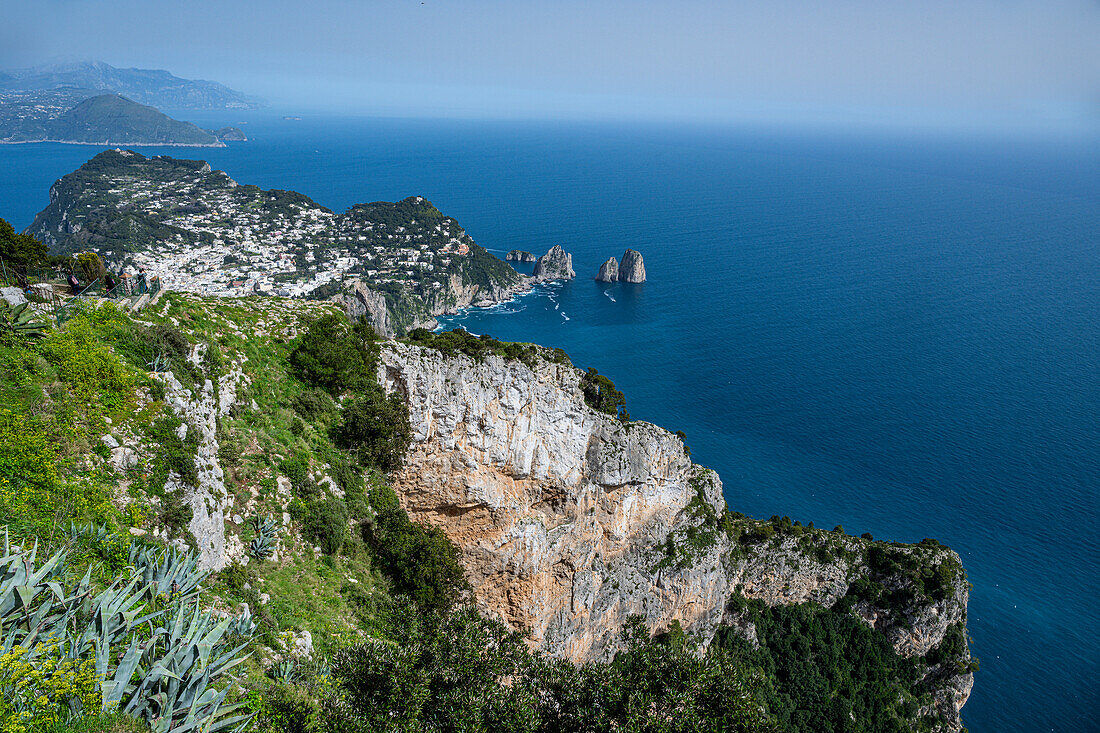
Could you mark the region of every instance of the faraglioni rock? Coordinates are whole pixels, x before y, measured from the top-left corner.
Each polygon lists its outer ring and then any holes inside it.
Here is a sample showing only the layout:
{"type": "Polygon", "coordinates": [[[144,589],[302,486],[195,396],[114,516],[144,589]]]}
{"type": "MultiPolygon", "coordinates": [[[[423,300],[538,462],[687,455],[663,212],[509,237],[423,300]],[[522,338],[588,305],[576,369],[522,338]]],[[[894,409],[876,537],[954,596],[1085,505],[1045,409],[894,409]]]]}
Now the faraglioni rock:
{"type": "Polygon", "coordinates": [[[623,256],[619,268],[619,281],[631,283],[642,283],[646,281],[646,273],[642,256],[638,251],[631,249],[627,249],[623,256]]]}
{"type": "Polygon", "coordinates": [[[615,257],[610,257],[607,261],[602,264],[596,277],[596,281],[609,283],[618,281],[619,277],[619,267],[618,262],[615,257]]]}
{"type": "Polygon", "coordinates": [[[531,252],[515,249],[509,252],[506,256],[506,261],[529,262],[535,262],[537,258],[531,252]]]}
{"type": "Polygon", "coordinates": [[[564,251],[560,245],[554,245],[548,252],[536,261],[532,277],[535,281],[543,282],[566,279],[572,279],[576,276],[572,266],[572,256],[564,251]]]}

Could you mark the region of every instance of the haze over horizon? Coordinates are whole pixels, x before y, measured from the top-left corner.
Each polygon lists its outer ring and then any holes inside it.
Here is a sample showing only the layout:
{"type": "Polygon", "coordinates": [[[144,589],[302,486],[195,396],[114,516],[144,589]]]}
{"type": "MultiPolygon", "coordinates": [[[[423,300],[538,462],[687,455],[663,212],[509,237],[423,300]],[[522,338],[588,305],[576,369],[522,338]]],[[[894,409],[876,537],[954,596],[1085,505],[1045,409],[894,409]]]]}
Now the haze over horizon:
{"type": "Polygon", "coordinates": [[[197,1],[187,4],[129,0],[10,0],[0,12],[0,68],[27,67],[63,58],[97,59],[119,67],[164,68],[181,77],[209,79],[267,99],[278,109],[396,116],[565,119],[637,119],[855,124],[1100,131],[1100,3],[1083,0],[934,0],[924,4],[847,0],[822,5],[796,0],[732,4],[698,0],[676,3],[562,0],[558,2],[409,0],[365,4],[347,0],[319,0],[310,4],[197,1]]]}

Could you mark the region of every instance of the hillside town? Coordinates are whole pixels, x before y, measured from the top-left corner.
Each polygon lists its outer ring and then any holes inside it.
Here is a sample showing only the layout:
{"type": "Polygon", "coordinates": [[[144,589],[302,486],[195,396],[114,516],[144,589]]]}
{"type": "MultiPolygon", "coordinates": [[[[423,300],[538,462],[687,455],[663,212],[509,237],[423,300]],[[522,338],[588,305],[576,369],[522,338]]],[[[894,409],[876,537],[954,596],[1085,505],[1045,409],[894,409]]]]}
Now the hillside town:
{"type": "Polygon", "coordinates": [[[416,299],[432,299],[450,286],[452,275],[467,279],[477,274],[507,283],[516,278],[512,269],[477,246],[455,220],[442,214],[424,197],[411,197],[396,203],[380,202],[357,205],[338,215],[299,193],[242,185],[203,162],[146,156],[118,149],[100,154],[76,172],[60,180],[51,191],[51,206],[41,212],[29,229],[56,250],[72,252],[94,248],[114,267],[144,268],[159,275],[164,287],[210,296],[238,296],[256,293],[295,297],[327,297],[338,291],[344,278],[355,277],[379,289],[396,290],[416,299]]]}

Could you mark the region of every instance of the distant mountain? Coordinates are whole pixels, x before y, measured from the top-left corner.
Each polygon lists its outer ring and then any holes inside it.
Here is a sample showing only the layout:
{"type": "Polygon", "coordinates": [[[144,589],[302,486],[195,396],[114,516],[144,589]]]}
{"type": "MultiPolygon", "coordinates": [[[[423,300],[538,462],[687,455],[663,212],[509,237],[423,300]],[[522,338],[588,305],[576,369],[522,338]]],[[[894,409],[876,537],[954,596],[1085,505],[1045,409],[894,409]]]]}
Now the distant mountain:
{"type": "Polygon", "coordinates": [[[26,69],[0,71],[0,91],[19,91],[75,89],[88,90],[93,94],[109,91],[126,97],[139,103],[164,109],[183,110],[254,109],[264,106],[262,100],[244,94],[213,81],[182,79],[164,70],[120,69],[101,62],[80,62],[35,67],[26,69]]]}
{"type": "MultiPolygon", "coordinates": [[[[7,109],[5,114],[0,114],[0,142],[23,142],[46,141],[116,145],[223,146],[214,134],[191,123],[175,120],[151,107],[142,105],[117,94],[104,94],[84,99],[71,108],[56,114],[67,101],[64,97],[52,106],[44,103],[32,104],[34,99],[51,98],[54,93],[43,93],[23,102],[22,110],[38,110],[43,113],[36,118],[28,114],[18,115],[7,109]]],[[[4,105],[0,104],[0,113],[5,112],[4,105]]],[[[0,102],[4,101],[5,95],[0,95],[0,102]]]]}

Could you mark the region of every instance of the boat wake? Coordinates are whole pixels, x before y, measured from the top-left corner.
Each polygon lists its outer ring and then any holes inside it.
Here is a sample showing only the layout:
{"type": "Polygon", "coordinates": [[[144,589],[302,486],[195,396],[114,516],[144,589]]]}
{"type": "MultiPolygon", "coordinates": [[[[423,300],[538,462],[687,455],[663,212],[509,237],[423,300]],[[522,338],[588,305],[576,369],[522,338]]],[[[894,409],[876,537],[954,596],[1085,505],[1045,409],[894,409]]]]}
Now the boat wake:
{"type": "Polygon", "coordinates": [[[603,294],[607,297],[613,302],[617,302],[615,298],[611,295],[609,291],[603,291],[603,294]]]}

